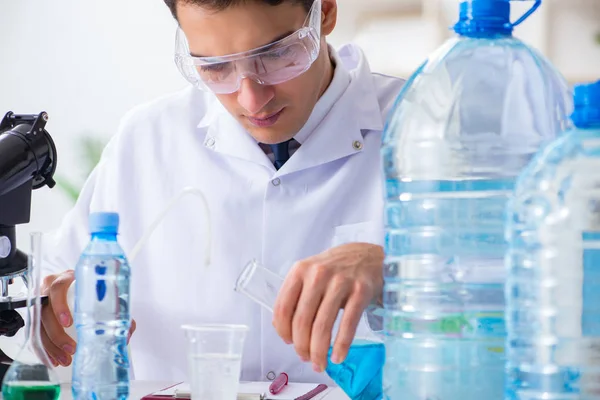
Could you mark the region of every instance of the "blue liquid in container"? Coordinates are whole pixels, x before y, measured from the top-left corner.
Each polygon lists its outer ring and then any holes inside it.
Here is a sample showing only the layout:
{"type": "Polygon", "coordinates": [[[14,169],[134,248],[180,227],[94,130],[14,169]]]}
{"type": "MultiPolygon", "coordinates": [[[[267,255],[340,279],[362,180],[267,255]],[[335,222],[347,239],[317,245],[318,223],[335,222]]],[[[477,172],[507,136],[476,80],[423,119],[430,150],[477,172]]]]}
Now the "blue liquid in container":
{"type": "Polygon", "coordinates": [[[385,359],[385,349],[383,343],[371,341],[363,339],[356,339],[350,347],[346,360],[341,364],[333,364],[329,359],[332,350],[331,347],[328,356],[328,364],[326,372],[346,394],[352,400],[378,400],[382,398],[382,371],[385,359]]]}

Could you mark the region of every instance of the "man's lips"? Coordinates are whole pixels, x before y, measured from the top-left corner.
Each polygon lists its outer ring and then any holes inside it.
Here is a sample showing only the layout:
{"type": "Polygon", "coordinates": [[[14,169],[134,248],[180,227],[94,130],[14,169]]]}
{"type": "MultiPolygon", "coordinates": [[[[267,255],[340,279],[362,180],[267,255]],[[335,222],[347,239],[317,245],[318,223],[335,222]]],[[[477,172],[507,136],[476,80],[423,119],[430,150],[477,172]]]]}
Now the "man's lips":
{"type": "Polygon", "coordinates": [[[275,113],[262,116],[246,116],[246,117],[250,123],[258,127],[269,127],[275,124],[283,113],[284,109],[282,109],[275,113]]]}

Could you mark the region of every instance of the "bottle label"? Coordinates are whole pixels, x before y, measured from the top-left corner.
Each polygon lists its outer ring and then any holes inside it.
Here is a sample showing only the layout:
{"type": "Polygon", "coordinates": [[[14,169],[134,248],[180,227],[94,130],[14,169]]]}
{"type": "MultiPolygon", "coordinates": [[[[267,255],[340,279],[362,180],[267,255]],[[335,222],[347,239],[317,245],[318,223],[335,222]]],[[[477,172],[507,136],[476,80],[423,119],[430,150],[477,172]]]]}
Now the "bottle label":
{"type": "Polygon", "coordinates": [[[106,273],[107,267],[103,265],[95,265],[95,271],[98,277],[96,281],[96,295],[99,302],[100,302],[105,298],[107,289],[106,284],[106,280],[102,279],[106,273]]]}

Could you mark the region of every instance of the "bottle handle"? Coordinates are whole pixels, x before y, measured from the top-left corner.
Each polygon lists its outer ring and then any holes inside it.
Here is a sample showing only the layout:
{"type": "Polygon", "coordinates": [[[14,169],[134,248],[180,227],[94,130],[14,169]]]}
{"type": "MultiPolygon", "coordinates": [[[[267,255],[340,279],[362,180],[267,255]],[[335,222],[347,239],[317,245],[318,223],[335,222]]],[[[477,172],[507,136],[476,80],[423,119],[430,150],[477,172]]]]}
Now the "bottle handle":
{"type": "Polygon", "coordinates": [[[511,27],[515,27],[520,24],[524,21],[539,8],[542,2],[542,0],[535,0],[535,2],[533,6],[524,14],[516,21],[510,24],[511,27]]]}

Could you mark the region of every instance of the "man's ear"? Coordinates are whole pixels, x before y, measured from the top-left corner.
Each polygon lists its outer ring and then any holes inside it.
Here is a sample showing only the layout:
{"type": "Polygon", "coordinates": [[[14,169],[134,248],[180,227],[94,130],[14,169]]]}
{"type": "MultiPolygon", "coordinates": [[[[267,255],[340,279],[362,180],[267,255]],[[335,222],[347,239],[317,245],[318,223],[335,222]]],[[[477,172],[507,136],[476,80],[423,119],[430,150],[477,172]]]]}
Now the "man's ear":
{"type": "Polygon", "coordinates": [[[338,9],[336,0],[322,0],[322,13],[321,11],[322,19],[321,34],[325,36],[331,34],[336,25],[337,21],[337,13],[338,9]]]}

